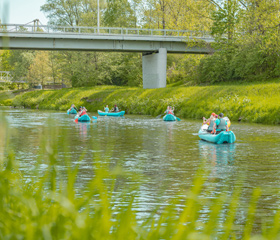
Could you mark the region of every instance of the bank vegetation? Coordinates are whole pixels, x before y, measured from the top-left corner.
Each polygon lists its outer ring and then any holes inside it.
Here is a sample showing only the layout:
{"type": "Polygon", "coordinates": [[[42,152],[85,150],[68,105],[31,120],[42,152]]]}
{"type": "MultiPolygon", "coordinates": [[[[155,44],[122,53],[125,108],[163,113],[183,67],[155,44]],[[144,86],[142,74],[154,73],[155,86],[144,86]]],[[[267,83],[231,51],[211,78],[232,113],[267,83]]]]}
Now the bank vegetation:
{"type": "Polygon", "coordinates": [[[137,114],[157,116],[164,113],[168,105],[174,106],[176,116],[188,119],[200,119],[204,116],[207,117],[213,112],[219,113],[222,112],[233,121],[239,121],[270,124],[280,124],[280,108],[279,104],[280,98],[280,84],[279,79],[269,83],[263,83],[227,85],[203,86],[177,87],[170,87],[159,89],[146,89],[131,87],[104,86],[81,88],[73,88],[58,90],[40,90],[32,91],[15,96],[7,95],[7,92],[3,92],[0,96],[2,105],[11,105],[17,107],[22,107],[36,109],[45,109],[62,111],[66,111],[74,103],[77,107],[85,106],[89,112],[95,113],[99,110],[103,110],[105,105],[112,107],[117,104],[121,110],[125,110],[127,114],[137,114]]]}

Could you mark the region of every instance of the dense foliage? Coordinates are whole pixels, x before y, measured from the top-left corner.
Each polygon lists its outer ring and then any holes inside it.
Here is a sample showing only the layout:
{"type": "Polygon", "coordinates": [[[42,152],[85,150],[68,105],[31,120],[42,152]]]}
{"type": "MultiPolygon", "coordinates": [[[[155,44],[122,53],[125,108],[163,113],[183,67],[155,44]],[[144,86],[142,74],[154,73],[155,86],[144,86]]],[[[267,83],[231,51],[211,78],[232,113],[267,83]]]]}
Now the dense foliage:
{"type": "MultiPolygon", "coordinates": [[[[280,10],[280,2],[275,0],[178,0],[174,1],[168,0],[102,0],[100,4],[100,26],[163,29],[176,29],[209,32],[215,37],[216,42],[207,46],[213,48],[213,53],[207,56],[199,55],[168,55],[167,74],[168,83],[208,84],[217,82],[263,80],[280,76],[279,34],[280,10]]],[[[0,70],[8,69],[12,71],[15,80],[26,79],[30,84],[51,82],[55,83],[62,82],[72,86],[117,85],[142,86],[141,53],[113,53],[60,51],[55,52],[17,51],[1,51],[0,56],[0,70]]],[[[97,0],[71,0],[67,1],[53,0],[48,0],[40,9],[48,16],[49,24],[69,26],[97,26],[97,0]]]]}
{"type": "Polygon", "coordinates": [[[214,46],[217,51],[212,55],[203,59],[199,65],[198,76],[200,82],[208,82],[210,83],[237,80],[241,81],[248,80],[264,80],[280,76],[280,70],[279,65],[280,61],[279,48],[279,17],[280,5],[279,1],[253,0],[246,0],[242,1],[236,0],[228,0],[223,2],[212,14],[213,18],[212,33],[215,37],[217,42],[214,46]]]}

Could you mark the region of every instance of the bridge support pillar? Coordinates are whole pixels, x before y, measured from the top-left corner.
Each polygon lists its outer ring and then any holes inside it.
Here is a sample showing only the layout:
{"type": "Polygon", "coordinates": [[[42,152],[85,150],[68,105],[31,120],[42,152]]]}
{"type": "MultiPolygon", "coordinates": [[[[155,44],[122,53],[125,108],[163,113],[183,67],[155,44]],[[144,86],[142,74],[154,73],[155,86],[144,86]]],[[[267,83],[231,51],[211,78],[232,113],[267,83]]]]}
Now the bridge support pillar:
{"type": "Polygon", "coordinates": [[[145,89],[158,88],[162,88],[166,87],[166,77],[167,55],[167,49],[165,48],[160,48],[158,52],[159,53],[143,54],[142,58],[142,62],[143,84],[143,88],[145,89]]]}

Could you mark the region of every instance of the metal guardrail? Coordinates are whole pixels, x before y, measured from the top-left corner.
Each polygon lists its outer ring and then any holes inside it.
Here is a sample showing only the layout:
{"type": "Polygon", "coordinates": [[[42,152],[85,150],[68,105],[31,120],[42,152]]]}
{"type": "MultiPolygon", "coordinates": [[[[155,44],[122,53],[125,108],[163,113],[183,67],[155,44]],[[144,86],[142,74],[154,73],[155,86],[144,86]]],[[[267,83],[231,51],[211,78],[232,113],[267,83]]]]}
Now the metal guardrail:
{"type": "Polygon", "coordinates": [[[27,24],[0,24],[0,33],[49,33],[56,34],[60,33],[67,34],[73,34],[104,35],[108,35],[135,36],[170,37],[177,37],[184,38],[184,37],[204,39],[214,39],[208,32],[198,31],[181,30],[161,29],[152,29],[130,28],[125,28],[103,27],[93,27],[71,26],[59,26],[27,24]]]}
{"type": "Polygon", "coordinates": [[[0,82],[3,83],[27,83],[27,81],[23,79],[19,80],[14,80],[13,77],[13,73],[9,71],[0,71],[0,82]]]}
{"type": "Polygon", "coordinates": [[[10,83],[12,79],[12,77],[9,71],[0,71],[0,82],[5,82],[10,83]]]}

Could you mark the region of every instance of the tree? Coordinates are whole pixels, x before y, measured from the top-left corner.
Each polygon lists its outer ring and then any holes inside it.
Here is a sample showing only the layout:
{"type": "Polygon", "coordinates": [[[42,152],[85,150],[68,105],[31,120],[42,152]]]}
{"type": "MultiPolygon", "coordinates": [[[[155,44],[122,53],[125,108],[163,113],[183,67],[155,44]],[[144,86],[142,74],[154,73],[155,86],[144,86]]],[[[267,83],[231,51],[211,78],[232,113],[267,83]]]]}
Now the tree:
{"type": "Polygon", "coordinates": [[[0,71],[10,71],[12,68],[9,62],[10,55],[10,51],[8,50],[0,50],[0,71]]]}
{"type": "Polygon", "coordinates": [[[51,74],[53,81],[54,84],[62,80],[62,75],[61,62],[59,60],[59,53],[57,52],[52,51],[50,52],[49,53],[49,61],[51,72],[51,74]]]}
{"type": "Polygon", "coordinates": [[[227,37],[226,39],[228,43],[233,41],[235,36],[235,33],[239,31],[238,23],[240,22],[240,16],[241,8],[240,4],[238,0],[224,0],[221,4],[216,3],[217,7],[217,9],[213,11],[212,15],[213,19],[213,24],[211,29],[212,31],[212,35],[216,36],[216,40],[219,41],[223,41],[225,36],[224,37],[225,33],[227,37]]]}
{"type": "Polygon", "coordinates": [[[280,52],[279,47],[280,38],[279,34],[280,10],[280,2],[276,0],[244,0],[240,1],[228,0],[224,5],[216,7],[216,21],[214,22],[212,30],[216,30],[219,42],[218,46],[219,50],[213,55],[203,60],[200,65],[199,71],[200,81],[213,82],[221,81],[242,80],[266,79],[280,77],[280,52]],[[227,34],[226,41],[219,41],[224,39],[220,37],[225,33],[227,34]]]}
{"type": "Polygon", "coordinates": [[[30,67],[29,76],[30,84],[39,83],[43,86],[46,82],[51,80],[52,73],[50,65],[49,54],[48,52],[44,51],[37,51],[34,60],[30,67]]]}
{"type": "Polygon", "coordinates": [[[12,67],[11,70],[13,73],[13,81],[26,80],[28,77],[30,65],[32,64],[34,57],[35,53],[34,51],[14,50],[12,51],[10,51],[9,63],[12,67]]]}
{"type": "Polygon", "coordinates": [[[209,4],[209,2],[202,0],[178,0],[174,1],[170,0],[147,0],[147,2],[143,2],[142,7],[143,16],[141,20],[145,28],[171,29],[188,30],[192,30],[209,31],[212,20],[211,17],[211,10],[214,9],[213,5],[209,4]]]}
{"type": "Polygon", "coordinates": [[[105,26],[116,27],[136,27],[137,23],[137,19],[136,14],[133,10],[131,5],[129,1],[127,0],[107,0],[107,7],[104,12],[104,22],[105,26]]]}
{"type": "Polygon", "coordinates": [[[59,25],[77,26],[80,24],[81,20],[81,16],[83,8],[82,7],[82,1],[80,0],[66,0],[68,1],[60,0],[47,0],[45,5],[41,6],[41,11],[42,11],[48,15],[49,21],[50,24],[59,25]]]}

